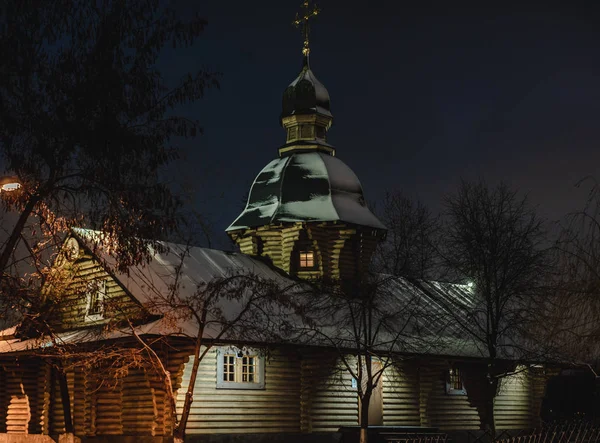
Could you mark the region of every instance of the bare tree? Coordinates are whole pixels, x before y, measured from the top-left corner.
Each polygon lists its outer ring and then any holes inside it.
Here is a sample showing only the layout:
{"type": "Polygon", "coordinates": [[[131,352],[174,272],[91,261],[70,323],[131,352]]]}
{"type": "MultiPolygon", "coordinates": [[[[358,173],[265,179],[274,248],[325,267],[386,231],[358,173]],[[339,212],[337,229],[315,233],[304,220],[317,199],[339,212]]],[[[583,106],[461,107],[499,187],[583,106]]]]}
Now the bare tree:
{"type": "MultiPolygon", "coordinates": [[[[169,235],[177,227],[179,200],[160,176],[179,154],[173,143],[177,137],[191,137],[201,130],[199,123],[178,114],[178,105],[201,99],[207,87],[217,86],[217,76],[202,69],[192,74],[184,74],[178,84],[169,85],[155,63],[164,45],[183,46],[191,44],[203,31],[206,22],[197,16],[180,19],[173,8],[158,0],[145,2],[62,0],[58,2],[25,1],[3,3],[0,7],[0,47],[5,55],[0,61],[0,70],[3,80],[0,86],[0,173],[14,175],[22,185],[20,189],[0,194],[4,212],[0,218],[0,286],[2,310],[0,321],[17,308],[31,320],[43,311],[45,300],[39,297],[39,289],[46,284],[50,275],[49,266],[69,227],[82,225],[102,229],[118,260],[117,268],[124,269],[147,258],[147,245],[169,235]]],[[[20,333],[35,333],[41,326],[25,321],[20,333]]]]}
{"type": "Polygon", "coordinates": [[[481,392],[471,394],[481,398],[480,416],[483,428],[495,435],[494,400],[498,392],[500,378],[512,373],[515,366],[507,361],[538,358],[541,354],[531,341],[529,328],[536,315],[536,300],[545,281],[549,267],[548,243],[541,219],[537,216],[527,199],[504,184],[491,188],[484,182],[470,183],[463,181],[457,193],[447,197],[443,250],[445,264],[457,279],[472,286],[474,300],[468,300],[452,297],[437,297],[450,319],[461,329],[464,336],[473,341],[486,363],[484,373],[479,376],[485,381],[478,384],[481,392]]]}
{"type": "Polygon", "coordinates": [[[42,220],[55,216],[69,226],[84,225],[105,231],[118,246],[120,265],[124,267],[143,258],[146,243],[167,236],[175,227],[178,201],[171,190],[161,179],[161,172],[180,154],[173,144],[175,137],[191,137],[200,131],[199,123],[177,114],[179,104],[200,99],[207,87],[216,86],[216,76],[203,70],[183,76],[178,85],[168,85],[155,63],[164,45],[184,46],[192,43],[202,32],[206,22],[198,16],[180,19],[175,10],[159,0],[145,2],[62,0],[58,2],[39,2],[26,0],[21,2],[5,2],[0,8],[0,47],[5,55],[0,61],[0,135],[1,173],[14,174],[23,187],[12,192],[10,198],[2,200],[5,210],[15,212],[0,248],[0,281],[12,272],[9,268],[20,240],[30,237],[33,248],[38,231],[28,227],[32,217],[42,220]]]}
{"type": "Polygon", "coordinates": [[[379,244],[373,259],[374,269],[378,272],[411,278],[431,278],[436,272],[439,263],[435,240],[439,232],[438,225],[438,219],[419,201],[413,201],[400,192],[386,192],[381,208],[377,213],[383,224],[388,228],[386,240],[379,244]]]}
{"type": "Polygon", "coordinates": [[[580,210],[567,215],[557,243],[557,271],[555,275],[555,295],[545,306],[544,312],[547,317],[539,329],[553,341],[563,359],[576,363],[592,364],[596,373],[600,367],[598,341],[600,330],[598,319],[600,315],[600,303],[598,297],[600,293],[600,187],[596,181],[589,177],[578,183],[578,187],[590,185],[585,206],[580,210]]]}
{"type": "Polygon", "coordinates": [[[381,384],[384,372],[393,365],[399,363],[403,354],[424,353],[434,350],[439,342],[438,337],[444,327],[437,312],[431,310],[421,293],[405,279],[381,274],[367,274],[360,280],[349,282],[314,281],[308,290],[304,289],[302,300],[303,332],[308,338],[308,343],[327,347],[335,350],[343,371],[347,371],[356,381],[356,391],[360,402],[359,417],[361,443],[368,442],[369,405],[375,389],[381,384]]]}
{"type": "MultiPolygon", "coordinates": [[[[163,313],[163,319],[178,326],[174,335],[188,338],[193,344],[193,362],[190,379],[186,389],[183,406],[179,412],[176,407],[176,395],[172,388],[171,375],[155,349],[156,344],[136,333],[136,329],[130,324],[132,334],[149,356],[149,361],[163,377],[174,423],[173,435],[176,442],[183,442],[192,405],[194,399],[193,394],[200,363],[215,344],[225,339],[239,343],[255,342],[269,334],[273,330],[272,326],[277,323],[277,310],[276,303],[280,303],[285,292],[273,281],[251,274],[241,274],[213,280],[205,284],[199,285],[191,296],[184,296],[174,293],[169,296],[157,295],[150,302],[148,307],[163,313]],[[186,323],[190,326],[185,330],[179,326],[186,323]]],[[[165,334],[160,341],[168,341],[172,334],[165,334]]]]}
{"type": "MultiPolygon", "coordinates": [[[[52,328],[47,327],[43,317],[37,322],[38,332],[52,337],[55,346],[41,350],[38,354],[50,360],[62,371],[78,367],[87,370],[99,368],[115,380],[122,378],[133,368],[156,372],[162,381],[169,406],[168,415],[173,421],[173,436],[178,443],[184,441],[189,416],[194,400],[193,396],[199,365],[215,344],[226,342],[238,344],[289,340],[290,318],[294,313],[290,297],[297,283],[280,277],[275,279],[253,273],[247,269],[230,269],[226,275],[216,275],[208,281],[202,281],[194,274],[196,257],[190,257],[193,247],[174,244],[169,244],[160,259],[160,273],[143,265],[128,268],[129,277],[145,288],[142,310],[133,310],[110,300],[105,301],[105,312],[110,314],[110,321],[96,328],[93,344],[83,343],[63,346],[52,328]],[[162,351],[182,344],[191,345],[192,368],[182,407],[177,409],[177,394],[167,358],[162,351]],[[157,333],[147,334],[142,326],[156,321],[153,328],[157,333]],[[106,340],[117,332],[120,340],[106,344],[106,340]]],[[[65,421],[70,420],[70,413],[65,406],[69,404],[68,391],[64,393],[65,421]]],[[[107,270],[113,261],[110,257],[100,257],[107,270]]],[[[60,287],[61,293],[69,289],[60,287]]],[[[60,296],[54,303],[60,303],[60,296]]]]}

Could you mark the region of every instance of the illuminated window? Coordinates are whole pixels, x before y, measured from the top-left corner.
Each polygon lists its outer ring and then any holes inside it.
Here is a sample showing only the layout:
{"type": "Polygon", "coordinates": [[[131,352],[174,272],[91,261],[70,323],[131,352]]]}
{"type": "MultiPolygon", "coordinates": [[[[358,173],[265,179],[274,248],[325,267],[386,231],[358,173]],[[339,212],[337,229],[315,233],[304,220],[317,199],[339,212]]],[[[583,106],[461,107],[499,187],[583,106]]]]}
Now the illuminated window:
{"type": "Polygon", "coordinates": [[[310,269],[315,268],[316,264],[315,262],[314,251],[300,251],[299,254],[299,268],[302,269],[310,269]]]}
{"type": "Polygon", "coordinates": [[[86,294],[86,300],[87,304],[85,317],[86,321],[94,321],[104,319],[104,302],[106,294],[106,281],[102,280],[90,282],[86,294]]]}
{"type": "Polygon", "coordinates": [[[244,349],[240,350],[233,347],[217,349],[217,388],[226,389],[264,389],[264,370],[263,359],[253,350],[244,349]]]}
{"type": "Polygon", "coordinates": [[[454,367],[448,370],[446,384],[446,393],[449,395],[466,395],[466,391],[464,387],[462,374],[459,368],[454,367]]]}

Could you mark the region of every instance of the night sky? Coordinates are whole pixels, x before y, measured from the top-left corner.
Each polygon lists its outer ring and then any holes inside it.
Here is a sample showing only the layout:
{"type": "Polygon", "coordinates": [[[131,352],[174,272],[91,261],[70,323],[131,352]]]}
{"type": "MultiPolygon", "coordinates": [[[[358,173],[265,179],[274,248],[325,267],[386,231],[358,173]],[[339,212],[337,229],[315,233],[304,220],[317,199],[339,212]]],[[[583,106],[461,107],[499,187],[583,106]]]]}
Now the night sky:
{"type": "MultiPolygon", "coordinates": [[[[598,9],[571,6],[559,8],[504,5],[500,8],[466,6],[453,2],[419,2],[419,6],[406,6],[404,2],[321,0],[322,12],[312,25],[311,69],[330,92],[334,122],[327,140],[336,147],[338,157],[353,169],[362,182],[368,202],[377,202],[386,190],[401,190],[407,195],[419,198],[434,211],[439,210],[444,195],[455,190],[460,178],[484,178],[493,185],[501,180],[529,195],[541,215],[551,221],[582,206],[586,192],[574,185],[588,174],[599,179],[598,168],[600,164],[600,16],[598,9]]],[[[205,67],[222,72],[221,89],[208,92],[205,99],[186,108],[185,113],[201,120],[206,134],[184,145],[189,151],[177,174],[195,185],[195,208],[213,223],[217,247],[229,247],[222,232],[243,208],[242,198],[261,169],[277,155],[277,148],[284,143],[284,132],[278,122],[283,91],[301,70],[302,37],[291,24],[301,2],[285,0],[198,2],[180,1],[182,12],[199,11],[210,22],[203,37],[188,50],[165,51],[160,64],[167,74],[205,67]]]]}

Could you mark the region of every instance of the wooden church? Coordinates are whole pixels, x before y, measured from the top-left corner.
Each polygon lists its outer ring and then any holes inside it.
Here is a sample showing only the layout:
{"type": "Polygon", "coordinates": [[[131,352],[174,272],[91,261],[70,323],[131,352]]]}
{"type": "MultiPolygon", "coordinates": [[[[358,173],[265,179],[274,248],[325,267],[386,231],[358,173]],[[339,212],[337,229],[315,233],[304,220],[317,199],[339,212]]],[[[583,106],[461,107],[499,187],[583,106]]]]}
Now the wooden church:
{"type": "MultiPolygon", "coordinates": [[[[45,314],[55,337],[23,338],[17,326],[0,331],[0,434],[40,434],[56,438],[67,430],[69,420],[77,438],[110,441],[166,441],[172,436],[174,424],[164,383],[158,372],[139,366],[108,382],[101,371],[66,365],[63,382],[53,359],[61,354],[44,354],[44,349],[66,346],[100,346],[104,343],[135,343],[130,335],[106,325],[137,312],[143,320],[134,325],[136,334],[149,338],[171,333],[170,346],[156,350],[170,374],[179,415],[193,368],[193,342],[173,333],[178,325],[166,324],[160,312],[148,307],[149,293],[169,290],[171,271],[177,266],[183,246],[164,243],[164,251],[154,251],[150,263],[120,273],[110,267],[101,247],[94,246],[95,232],[74,228],[66,239],[56,267],[66,275],[63,287],[43,289],[59,301],[45,314]],[[64,402],[70,402],[71,417],[64,416],[64,402]]],[[[308,42],[306,38],[301,72],[284,92],[281,122],[287,136],[276,157],[261,170],[252,184],[246,208],[226,230],[242,252],[227,252],[196,247],[186,250],[183,275],[188,288],[245,269],[269,279],[314,279],[350,280],[367,269],[378,242],[385,238],[386,229],[366,205],[360,181],[326,140],[333,119],[328,92],[310,68],[308,42]]],[[[338,369],[336,352],[327,348],[271,342],[249,344],[210,340],[211,348],[199,364],[187,432],[189,439],[198,434],[278,434],[281,440],[308,433],[334,433],[342,426],[357,426],[359,411],[355,379],[338,369]]],[[[449,347],[438,353],[412,354],[386,369],[369,405],[371,425],[435,427],[443,431],[481,428],[480,409],[462,378],[463,369],[482,361],[474,349],[449,347]]],[[[531,368],[505,379],[495,402],[494,413],[498,429],[521,429],[537,426],[546,378],[533,376],[531,368]]],[[[408,291],[425,299],[434,291],[446,291],[449,296],[467,295],[468,287],[425,282],[418,287],[399,277],[395,279],[399,303],[408,291]]]]}

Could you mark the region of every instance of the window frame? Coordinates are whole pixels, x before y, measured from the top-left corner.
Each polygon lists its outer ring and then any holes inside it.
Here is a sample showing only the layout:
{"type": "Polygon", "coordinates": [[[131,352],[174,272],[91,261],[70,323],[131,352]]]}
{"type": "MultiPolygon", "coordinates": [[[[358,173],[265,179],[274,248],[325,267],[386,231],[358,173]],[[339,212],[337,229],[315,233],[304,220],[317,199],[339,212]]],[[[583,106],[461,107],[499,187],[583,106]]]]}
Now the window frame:
{"type": "Polygon", "coordinates": [[[216,349],[217,372],[216,389],[234,389],[257,390],[265,389],[264,364],[264,357],[255,349],[242,347],[241,349],[234,346],[220,347],[216,349]],[[244,358],[255,358],[254,371],[254,375],[258,381],[252,382],[237,381],[244,376],[243,375],[244,358]],[[230,358],[233,357],[234,371],[233,369],[234,381],[228,381],[224,380],[225,373],[225,358],[230,358]]]}
{"type": "Polygon", "coordinates": [[[90,322],[102,320],[105,318],[105,303],[107,287],[107,281],[104,279],[100,279],[89,282],[86,292],[86,302],[85,321],[90,322]],[[90,313],[90,309],[92,308],[93,297],[94,293],[96,295],[97,303],[100,309],[99,312],[94,313],[90,313]]]}
{"type": "MultiPolygon", "coordinates": [[[[305,248],[307,249],[298,250],[297,261],[298,267],[298,271],[309,271],[318,269],[317,255],[314,249],[305,248]],[[312,254],[312,266],[303,266],[302,263],[303,260],[302,255],[305,254],[312,254]]],[[[304,260],[308,263],[308,257],[304,260]]]]}
{"type": "Polygon", "coordinates": [[[460,369],[453,366],[447,370],[446,377],[446,395],[454,395],[458,396],[463,395],[467,395],[467,392],[464,386],[464,375],[460,369]],[[451,379],[454,377],[458,377],[458,381],[460,382],[461,388],[455,388],[455,382],[451,379]]]}

